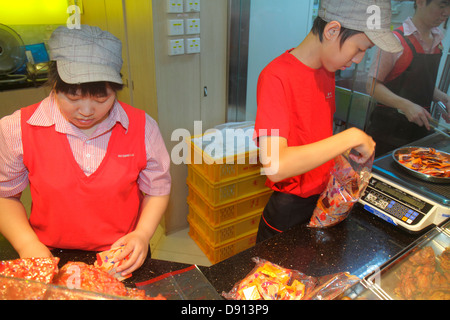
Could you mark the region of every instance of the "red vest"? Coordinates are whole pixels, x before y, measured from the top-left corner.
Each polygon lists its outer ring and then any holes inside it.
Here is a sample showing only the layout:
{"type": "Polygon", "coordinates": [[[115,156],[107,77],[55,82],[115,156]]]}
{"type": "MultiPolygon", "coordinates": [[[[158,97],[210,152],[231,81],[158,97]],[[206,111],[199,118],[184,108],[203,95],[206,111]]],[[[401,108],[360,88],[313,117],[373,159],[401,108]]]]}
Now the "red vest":
{"type": "Polygon", "coordinates": [[[127,132],[119,123],[113,129],[105,157],[97,170],[90,177],[86,176],[74,158],[66,135],[55,131],[54,126],[48,127],[33,126],[26,123],[40,104],[33,105],[21,110],[21,119],[23,146],[23,160],[29,172],[30,188],[33,202],[30,218],[30,223],[41,242],[52,248],[89,250],[90,251],[101,251],[109,249],[112,244],[121,237],[134,230],[138,221],[140,204],[143,196],[137,185],[138,174],[146,165],[145,134],[145,112],[121,103],[129,118],[129,127],[127,132]]]}
{"type": "MultiPolygon", "coordinates": [[[[400,40],[401,43],[404,50],[402,54],[397,61],[390,73],[386,76],[385,82],[389,82],[395,79],[402,74],[407,70],[411,63],[413,59],[414,54],[404,35],[403,34],[404,30],[403,25],[394,31],[394,32],[400,40]]],[[[413,45],[416,52],[420,54],[425,54],[423,47],[421,45],[415,36],[411,35],[407,37],[412,45],[413,45]]],[[[431,54],[439,54],[442,52],[438,45],[431,54]]]]}

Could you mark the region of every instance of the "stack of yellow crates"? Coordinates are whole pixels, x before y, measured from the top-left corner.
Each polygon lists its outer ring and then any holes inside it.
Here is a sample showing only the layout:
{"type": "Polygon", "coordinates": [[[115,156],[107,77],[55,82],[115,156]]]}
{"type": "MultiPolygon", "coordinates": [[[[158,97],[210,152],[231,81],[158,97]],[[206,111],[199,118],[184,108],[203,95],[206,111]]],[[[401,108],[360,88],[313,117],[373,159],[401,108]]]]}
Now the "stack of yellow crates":
{"type": "Polygon", "coordinates": [[[188,141],[190,148],[190,154],[191,164],[188,164],[188,175],[187,182],[189,193],[187,201],[189,206],[188,220],[190,227],[189,234],[213,264],[219,262],[253,246],[256,241],[256,235],[262,212],[272,193],[270,189],[265,186],[266,176],[261,174],[261,164],[258,159],[258,150],[248,151],[242,154],[235,154],[232,159],[225,157],[221,159],[214,159],[193,141],[197,137],[191,137],[188,141]]]}

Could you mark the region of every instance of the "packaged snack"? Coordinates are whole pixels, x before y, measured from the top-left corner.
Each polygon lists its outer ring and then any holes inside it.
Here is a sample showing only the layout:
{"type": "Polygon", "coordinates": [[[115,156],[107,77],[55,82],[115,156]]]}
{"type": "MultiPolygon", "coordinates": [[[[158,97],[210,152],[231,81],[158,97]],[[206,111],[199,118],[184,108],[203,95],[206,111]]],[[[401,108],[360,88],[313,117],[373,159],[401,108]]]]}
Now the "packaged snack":
{"type": "Polygon", "coordinates": [[[116,271],[118,267],[128,260],[129,255],[123,259],[119,261],[115,261],[115,258],[119,256],[123,251],[123,246],[122,246],[98,253],[97,254],[97,259],[94,266],[114,276],[120,281],[122,281],[132,276],[132,274],[128,274],[127,276],[123,276],[116,271]]]}
{"type": "Polygon", "coordinates": [[[314,289],[305,299],[312,300],[332,300],[339,297],[342,294],[349,288],[359,282],[360,280],[359,278],[346,272],[341,272],[335,274],[323,276],[318,278],[317,285],[314,289]]]}
{"type": "Polygon", "coordinates": [[[354,203],[358,201],[369,182],[374,158],[374,154],[369,160],[364,163],[359,163],[354,160],[354,151],[348,151],[334,159],[334,166],[331,172],[330,178],[327,186],[320,196],[308,227],[326,227],[333,226],[344,220],[348,215],[353,207],[354,203]]]}
{"type": "Polygon", "coordinates": [[[240,300],[298,300],[302,299],[311,291],[315,284],[315,279],[295,270],[286,269],[263,259],[257,258],[252,258],[256,264],[255,268],[243,280],[236,284],[230,292],[221,294],[227,299],[240,300]]]}
{"type": "Polygon", "coordinates": [[[240,281],[227,293],[223,292],[221,295],[230,300],[331,300],[337,298],[353,285],[360,281],[358,277],[351,275],[347,272],[343,272],[319,277],[314,277],[308,276],[296,270],[284,268],[260,258],[251,259],[256,263],[255,267],[244,279],[240,281]]]}

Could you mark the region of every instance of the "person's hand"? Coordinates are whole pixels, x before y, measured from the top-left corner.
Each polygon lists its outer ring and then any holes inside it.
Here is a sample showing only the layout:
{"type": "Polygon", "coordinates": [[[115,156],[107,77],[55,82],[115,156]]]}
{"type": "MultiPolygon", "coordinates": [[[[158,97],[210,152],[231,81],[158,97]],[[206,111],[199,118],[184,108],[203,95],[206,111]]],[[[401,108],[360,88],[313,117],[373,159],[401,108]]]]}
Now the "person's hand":
{"type": "Polygon", "coordinates": [[[347,130],[353,130],[352,134],[358,134],[359,136],[358,138],[359,144],[353,148],[353,149],[359,153],[359,155],[351,154],[350,155],[350,156],[355,162],[360,163],[364,163],[372,157],[375,151],[375,148],[376,144],[372,138],[372,137],[368,135],[364,132],[363,131],[356,128],[351,128],[347,130]]]}
{"type": "Polygon", "coordinates": [[[398,109],[407,117],[408,121],[416,124],[420,126],[424,126],[429,130],[430,130],[430,126],[429,121],[432,117],[430,113],[419,105],[416,104],[409,101],[407,101],[398,109]]]}
{"type": "Polygon", "coordinates": [[[130,254],[128,260],[124,262],[121,266],[117,268],[117,272],[120,272],[122,276],[126,276],[139,268],[144,262],[146,258],[148,253],[149,243],[149,239],[143,234],[136,230],[135,230],[116,241],[110,248],[115,248],[123,245],[124,247],[122,253],[114,260],[117,262],[122,260],[130,254]]]}
{"type": "Polygon", "coordinates": [[[48,247],[39,241],[35,241],[27,244],[25,247],[18,250],[18,255],[19,253],[20,258],[49,258],[54,257],[48,248],[48,247]]]}

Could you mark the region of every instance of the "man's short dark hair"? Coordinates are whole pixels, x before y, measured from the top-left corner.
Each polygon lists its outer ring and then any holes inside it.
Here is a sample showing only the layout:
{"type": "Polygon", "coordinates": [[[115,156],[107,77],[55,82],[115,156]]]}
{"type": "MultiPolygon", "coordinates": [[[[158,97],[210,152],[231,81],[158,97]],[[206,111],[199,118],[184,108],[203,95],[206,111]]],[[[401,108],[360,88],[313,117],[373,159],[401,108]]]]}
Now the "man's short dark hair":
{"type": "MultiPolygon", "coordinates": [[[[321,43],[323,40],[323,36],[324,30],[326,26],[328,23],[320,17],[317,17],[314,22],[311,31],[312,31],[314,35],[318,35],[321,43]]],[[[343,27],[341,27],[340,36],[340,44],[341,48],[342,46],[347,39],[353,36],[364,32],[350,29],[343,27]]]]}
{"type": "Polygon", "coordinates": [[[48,79],[47,84],[50,88],[54,89],[56,93],[62,92],[62,93],[74,95],[80,90],[82,96],[106,96],[108,87],[112,89],[116,93],[123,89],[123,84],[118,84],[118,83],[102,81],[98,82],[94,82],[75,84],[69,84],[63,81],[59,75],[57,70],[56,61],[51,61],[49,66],[48,79]]]}

